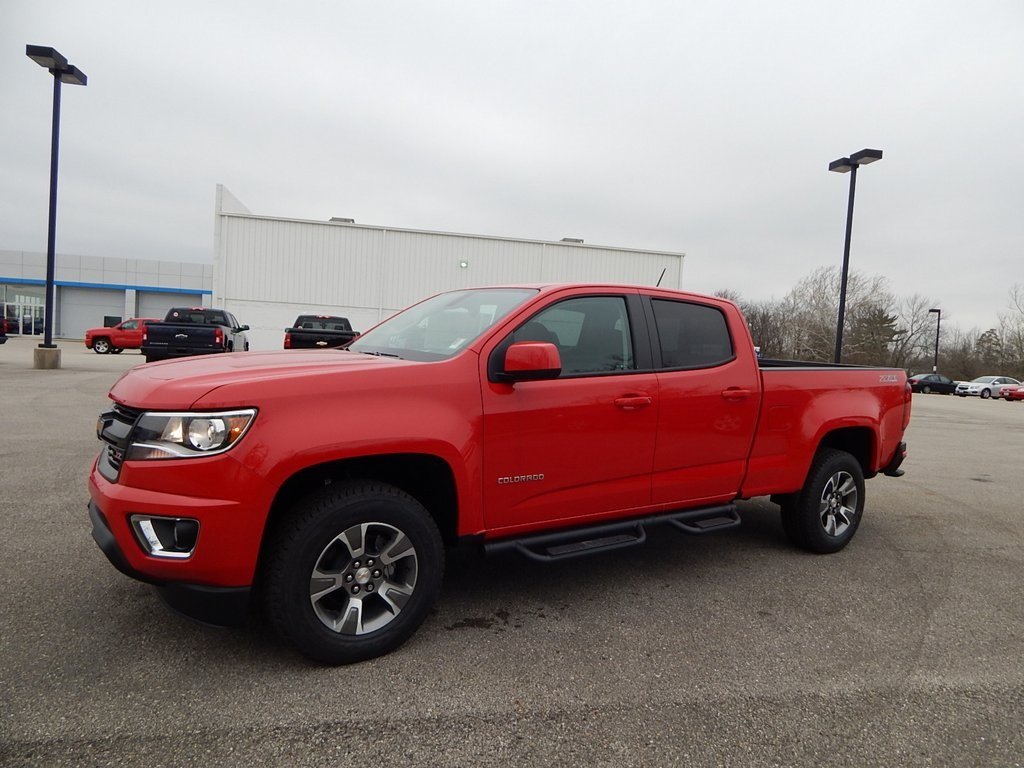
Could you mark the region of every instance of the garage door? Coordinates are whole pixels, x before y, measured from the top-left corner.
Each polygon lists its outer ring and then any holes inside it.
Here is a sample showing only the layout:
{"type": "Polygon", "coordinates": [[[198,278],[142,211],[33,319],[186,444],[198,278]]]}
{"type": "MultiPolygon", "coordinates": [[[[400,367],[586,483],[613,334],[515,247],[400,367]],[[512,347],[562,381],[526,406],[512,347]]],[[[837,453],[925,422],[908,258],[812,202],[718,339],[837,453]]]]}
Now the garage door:
{"type": "Polygon", "coordinates": [[[55,335],[67,338],[78,339],[84,338],[85,330],[96,327],[102,327],[106,316],[123,317],[125,306],[125,295],[123,289],[111,289],[62,286],[59,290],[58,304],[60,308],[58,323],[59,327],[55,329],[55,335]]]}
{"type": "Polygon", "coordinates": [[[137,295],[138,316],[143,317],[164,318],[167,312],[171,307],[194,306],[203,306],[202,294],[147,291],[138,290],[137,295]]]}

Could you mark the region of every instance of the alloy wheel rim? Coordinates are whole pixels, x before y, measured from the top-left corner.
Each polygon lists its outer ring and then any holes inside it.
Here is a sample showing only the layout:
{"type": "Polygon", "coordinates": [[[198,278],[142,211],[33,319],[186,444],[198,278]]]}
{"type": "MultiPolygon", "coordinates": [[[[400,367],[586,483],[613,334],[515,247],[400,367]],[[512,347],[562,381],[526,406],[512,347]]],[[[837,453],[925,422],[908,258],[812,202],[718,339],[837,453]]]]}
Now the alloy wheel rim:
{"type": "Polygon", "coordinates": [[[851,474],[845,471],[835,473],[828,481],[823,490],[819,506],[819,520],[826,534],[836,537],[843,535],[853,523],[857,513],[859,495],[856,482],[851,474]]]}
{"type": "Polygon", "coordinates": [[[398,617],[413,595],[419,570],[418,556],[413,543],[405,533],[392,525],[380,522],[367,522],[352,526],[331,540],[318,556],[309,580],[309,598],[315,614],[322,624],[332,631],[343,635],[360,636],[382,629],[398,617]]]}

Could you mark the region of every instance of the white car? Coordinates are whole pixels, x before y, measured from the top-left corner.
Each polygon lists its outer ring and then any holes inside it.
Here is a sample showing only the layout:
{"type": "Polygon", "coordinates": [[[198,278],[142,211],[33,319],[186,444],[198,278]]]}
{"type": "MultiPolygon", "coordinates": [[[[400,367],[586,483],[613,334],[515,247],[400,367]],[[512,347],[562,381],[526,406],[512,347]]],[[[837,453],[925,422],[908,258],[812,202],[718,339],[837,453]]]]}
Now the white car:
{"type": "Polygon", "coordinates": [[[1019,386],[1021,382],[1011,377],[997,376],[981,376],[969,382],[958,382],[955,394],[962,397],[969,396],[978,396],[983,399],[987,399],[991,397],[1000,397],[1001,388],[1005,386],[1019,386]]]}

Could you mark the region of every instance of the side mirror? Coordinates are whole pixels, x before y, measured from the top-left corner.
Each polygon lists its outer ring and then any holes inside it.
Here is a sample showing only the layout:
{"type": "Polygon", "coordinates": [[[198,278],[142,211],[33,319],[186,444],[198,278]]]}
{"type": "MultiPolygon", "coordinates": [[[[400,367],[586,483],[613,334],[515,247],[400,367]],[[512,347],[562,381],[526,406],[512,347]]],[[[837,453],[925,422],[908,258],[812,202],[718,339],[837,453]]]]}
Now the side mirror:
{"type": "Polygon", "coordinates": [[[507,348],[504,357],[504,364],[497,377],[499,381],[509,382],[552,379],[559,377],[562,368],[558,349],[554,344],[547,342],[524,341],[513,344],[507,348]]]}
{"type": "Polygon", "coordinates": [[[242,325],[235,329],[239,332],[242,332],[250,330],[250,326],[248,325],[242,325]]]}

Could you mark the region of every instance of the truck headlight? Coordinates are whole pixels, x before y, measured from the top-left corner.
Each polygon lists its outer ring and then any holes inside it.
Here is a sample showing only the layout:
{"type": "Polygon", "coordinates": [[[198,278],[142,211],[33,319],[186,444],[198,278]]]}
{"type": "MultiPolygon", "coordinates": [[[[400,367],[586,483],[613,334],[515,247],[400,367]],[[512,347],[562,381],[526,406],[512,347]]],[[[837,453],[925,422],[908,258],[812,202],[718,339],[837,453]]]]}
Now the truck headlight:
{"type": "Polygon", "coordinates": [[[146,412],[139,418],[131,435],[130,442],[125,455],[126,460],[172,459],[208,456],[227,451],[241,439],[255,418],[256,409],[240,409],[221,412],[146,412]]]}

